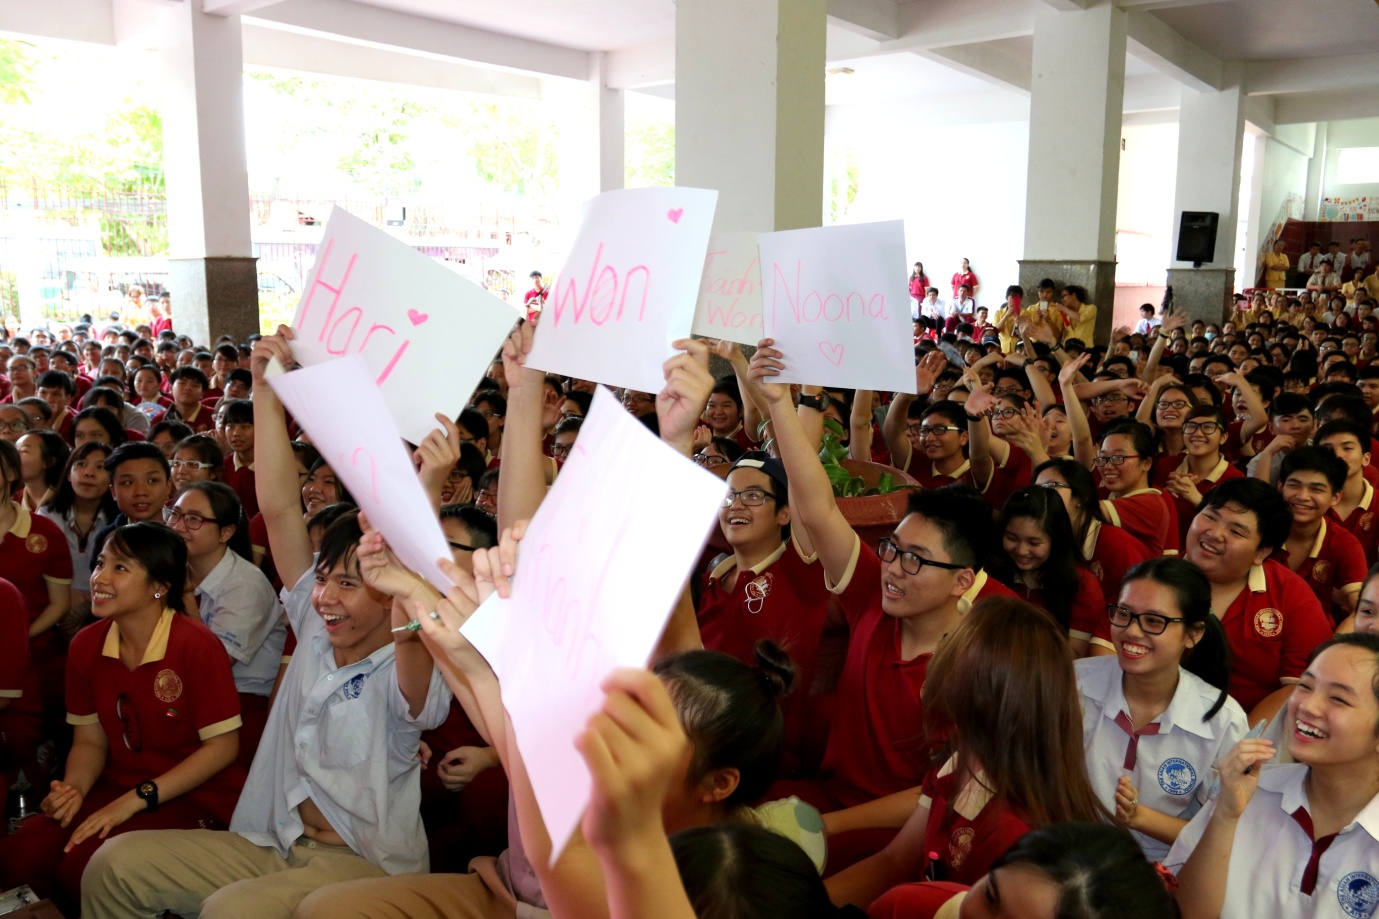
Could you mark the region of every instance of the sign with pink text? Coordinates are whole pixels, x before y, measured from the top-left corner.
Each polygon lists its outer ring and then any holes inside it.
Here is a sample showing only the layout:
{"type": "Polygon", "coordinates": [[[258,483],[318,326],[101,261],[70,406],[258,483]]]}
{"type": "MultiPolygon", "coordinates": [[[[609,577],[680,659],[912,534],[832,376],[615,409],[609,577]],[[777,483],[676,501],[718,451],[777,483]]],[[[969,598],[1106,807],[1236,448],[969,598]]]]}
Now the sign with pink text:
{"type": "Polygon", "coordinates": [[[784,356],[780,382],[910,392],[915,390],[913,340],[906,275],[903,221],[884,222],[802,229],[762,234],[760,244],[764,327],[784,356]]]}
{"type": "Polygon", "coordinates": [[[512,594],[506,601],[494,594],[461,629],[486,658],[500,681],[502,696],[550,838],[553,864],[578,824],[591,794],[590,776],[573,742],[603,703],[601,683],[615,667],[645,667],[713,522],[725,491],[724,482],[673,451],[624,410],[609,391],[600,387],[566,464],[534,516],[520,544],[512,594]]]}
{"type": "Polygon", "coordinates": [[[519,316],[512,306],[400,240],[337,207],[332,212],[292,323],[297,336],[291,345],[294,358],[307,367],[352,354],[362,354],[404,438],[417,445],[437,425],[435,412],[456,418],[519,316]]]}
{"type": "Polygon", "coordinates": [[[442,592],[453,585],[436,564],[437,559],[450,557],[449,547],[375,378],[375,373],[362,355],[356,354],[270,377],[268,383],[309,437],[400,560],[442,592]]]}
{"type": "Polygon", "coordinates": [[[690,335],[698,287],[716,206],[717,191],[674,187],[608,191],[586,202],[579,228],[540,317],[527,364],[544,371],[647,392],[658,392],[664,383],[662,363],[674,353],[670,343],[690,335]]]}
{"type": "Polygon", "coordinates": [[[763,336],[761,278],[758,241],[760,233],[737,231],[717,234],[711,238],[700,281],[699,294],[692,331],[696,335],[756,346],[763,336]]]}

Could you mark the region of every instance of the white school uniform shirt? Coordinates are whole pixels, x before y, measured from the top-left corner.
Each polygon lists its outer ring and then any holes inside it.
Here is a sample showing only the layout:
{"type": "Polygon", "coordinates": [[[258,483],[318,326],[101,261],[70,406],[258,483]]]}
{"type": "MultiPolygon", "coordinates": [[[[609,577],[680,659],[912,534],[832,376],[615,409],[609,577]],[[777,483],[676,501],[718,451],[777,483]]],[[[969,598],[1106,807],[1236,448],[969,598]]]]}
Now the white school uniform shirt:
{"type": "MultiPolygon", "coordinates": [[[[1310,826],[1304,782],[1309,767],[1297,764],[1263,766],[1258,787],[1237,826],[1228,869],[1225,902],[1219,919],[1257,919],[1261,917],[1307,917],[1311,919],[1370,919],[1379,914],[1379,795],[1372,799],[1352,823],[1345,827],[1323,848],[1298,820],[1302,816],[1310,826]],[[1302,890],[1311,873],[1315,877],[1310,894],[1302,890]]],[[[1163,865],[1178,873],[1204,834],[1216,802],[1206,805],[1180,834],[1163,865]]]]}
{"type": "Polygon", "coordinates": [[[59,515],[41,506],[36,513],[54,522],[64,534],[73,563],[72,590],[84,594],[90,595],[90,564],[89,551],[91,538],[113,522],[103,511],[97,511],[86,537],[86,546],[82,547],[81,540],[76,531],[75,520],[75,509],[69,509],[66,513],[59,515]]]}
{"type": "Polygon", "coordinates": [[[229,828],[256,845],[273,848],[284,856],[304,832],[297,806],[309,796],[352,850],[388,874],[428,871],[427,841],[420,815],[420,764],[416,758],[421,732],[441,725],[448,712],[451,695],[436,667],[433,671],[427,697],[421,713],[413,719],[397,681],[392,641],[360,662],[337,668],[325,626],[310,600],[316,576],[314,564],[290,590],[283,590],[283,603],[299,641],[270,714],[255,760],[229,828]]]}
{"type": "MultiPolygon", "coordinates": [[[[1224,705],[1208,722],[1202,720],[1219,696],[1221,691],[1180,667],[1178,686],[1168,708],[1155,720],[1159,733],[1143,733],[1136,736],[1134,769],[1125,768],[1132,736],[1115,721],[1120,714],[1129,725],[1129,707],[1124,698],[1121,669],[1116,656],[1102,656],[1077,660],[1075,666],[1084,717],[1084,746],[1089,777],[1100,800],[1112,813],[1115,809],[1115,792],[1120,775],[1130,775],[1141,805],[1181,819],[1190,819],[1202,806],[1213,783],[1215,762],[1235,745],[1249,729],[1244,711],[1234,699],[1227,697],[1224,705]]],[[[1162,861],[1170,847],[1148,835],[1131,831],[1150,861],[1162,861]]]]}
{"type": "Polygon", "coordinates": [[[286,638],[286,624],[281,606],[270,582],[259,568],[232,550],[226,553],[195,591],[201,619],[221,641],[234,662],[232,669],[237,692],[268,697],[275,683],[286,638]]]}

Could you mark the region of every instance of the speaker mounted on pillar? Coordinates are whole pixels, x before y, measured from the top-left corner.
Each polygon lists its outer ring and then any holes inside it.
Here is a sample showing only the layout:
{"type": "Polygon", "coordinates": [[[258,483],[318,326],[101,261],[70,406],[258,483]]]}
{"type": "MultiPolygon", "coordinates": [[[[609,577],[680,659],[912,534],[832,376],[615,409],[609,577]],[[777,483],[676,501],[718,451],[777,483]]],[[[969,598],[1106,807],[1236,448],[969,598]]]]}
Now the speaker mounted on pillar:
{"type": "Polygon", "coordinates": [[[1211,212],[1183,211],[1180,216],[1180,225],[1176,258],[1180,262],[1192,262],[1195,269],[1199,268],[1205,263],[1214,261],[1219,213],[1211,212]]]}

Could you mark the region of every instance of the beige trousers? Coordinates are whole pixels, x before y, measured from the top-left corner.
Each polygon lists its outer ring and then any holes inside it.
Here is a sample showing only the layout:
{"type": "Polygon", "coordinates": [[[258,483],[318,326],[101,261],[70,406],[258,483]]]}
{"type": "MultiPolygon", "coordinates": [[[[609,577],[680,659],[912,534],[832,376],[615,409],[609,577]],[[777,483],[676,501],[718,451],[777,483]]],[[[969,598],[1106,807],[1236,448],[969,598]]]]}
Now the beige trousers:
{"type": "Polygon", "coordinates": [[[516,919],[516,903],[498,882],[495,893],[493,880],[472,871],[466,874],[412,874],[334,884],[316,891],[301,901],[294,919],[516,919]]]}
{"type": "Polygon", "coordinates": [[[299,902],[314,890],[342,881],[386,877],[384,872],[347,848],[327,846],[304,839],[293,845],[285,859],[275,849],[258,846],[231,832],[203,830],[137,831],[111,838],[98,849],[84,873],[82,883],[82,915],[87,919],[150,919],[168,911],[190,919],[199,915],[203,919],[289,919],[299,902]]]}

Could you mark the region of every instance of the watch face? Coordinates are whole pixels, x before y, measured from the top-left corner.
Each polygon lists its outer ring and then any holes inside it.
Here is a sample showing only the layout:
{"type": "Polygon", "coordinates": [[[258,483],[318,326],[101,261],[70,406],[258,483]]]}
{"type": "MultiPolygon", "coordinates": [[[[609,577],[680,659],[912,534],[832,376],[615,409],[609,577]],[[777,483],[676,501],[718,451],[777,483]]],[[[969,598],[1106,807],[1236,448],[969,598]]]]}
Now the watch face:
{"type": "Polygon", "coordinates": [[[139,784],[136,793],[141,797],[147,797],[153,795],[156,791],[156,787],[154,783],[150,781],[139,784]]]}

